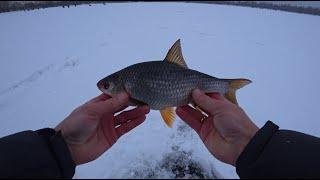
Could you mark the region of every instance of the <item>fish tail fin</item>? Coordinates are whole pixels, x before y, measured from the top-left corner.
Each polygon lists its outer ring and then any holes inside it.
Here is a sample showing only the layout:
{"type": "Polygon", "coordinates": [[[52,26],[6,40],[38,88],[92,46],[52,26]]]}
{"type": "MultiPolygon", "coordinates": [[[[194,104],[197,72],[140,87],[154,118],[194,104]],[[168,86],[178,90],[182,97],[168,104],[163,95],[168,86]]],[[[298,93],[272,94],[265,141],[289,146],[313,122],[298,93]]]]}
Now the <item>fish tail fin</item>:
{"type": "Polygon", "coordinates": [[[236,97],[236,90],[241,88],[245,86],[246,85],[250,84],[253,81],[246,79],[231,79],[229,83],[229,89],[224,95],[228,100],[237,105],[238,105],[238,103],[236,97]]]}

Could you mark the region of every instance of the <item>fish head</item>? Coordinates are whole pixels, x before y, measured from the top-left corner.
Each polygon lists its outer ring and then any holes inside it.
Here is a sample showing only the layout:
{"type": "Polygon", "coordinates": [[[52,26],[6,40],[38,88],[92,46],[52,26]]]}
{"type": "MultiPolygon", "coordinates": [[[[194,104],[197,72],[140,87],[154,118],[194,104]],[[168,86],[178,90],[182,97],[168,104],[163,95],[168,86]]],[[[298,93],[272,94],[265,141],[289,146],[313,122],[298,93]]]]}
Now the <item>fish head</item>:
{"type": "Polygon", "coordinates": [[[114,73],[104,78],[99,81],[98,80],[97,86],[99,90],[106,94],[110,96],[121,93],[121,92],[125,92],[125,89],[121,80],[120,76],[116,73],[114,73]]]}

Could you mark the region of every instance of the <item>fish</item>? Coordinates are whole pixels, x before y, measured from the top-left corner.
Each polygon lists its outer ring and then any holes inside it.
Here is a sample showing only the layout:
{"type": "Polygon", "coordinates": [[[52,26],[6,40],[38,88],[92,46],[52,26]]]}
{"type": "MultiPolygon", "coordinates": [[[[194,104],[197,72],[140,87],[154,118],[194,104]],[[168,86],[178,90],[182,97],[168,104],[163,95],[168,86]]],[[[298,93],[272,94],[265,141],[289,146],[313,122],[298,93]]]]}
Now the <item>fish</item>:
{"type": "Polygon", "coordinates": [[[176,115],[174,107],[192,104],[197,110],[202,111],[193,102],[191,94],[193,89],[199,89],[206,93],[221,93],[231,102],[238,105],[236,97],[236,90],[237,90],[252,82],[251,80],[243,78],[233,79],[222,79],[188,68],[183,56],[180,39],[178,39],[170,48],[164,60],[147,61],[134,64],[126,67],[103,78],[97,82],[97,86],[100,91],[110,96],[123,92],[126,92],[129,96],[129,105],[132,106],[149,105],[152,110],[159,110],[164,121],[168,127],[172,127],[176,115]]]}

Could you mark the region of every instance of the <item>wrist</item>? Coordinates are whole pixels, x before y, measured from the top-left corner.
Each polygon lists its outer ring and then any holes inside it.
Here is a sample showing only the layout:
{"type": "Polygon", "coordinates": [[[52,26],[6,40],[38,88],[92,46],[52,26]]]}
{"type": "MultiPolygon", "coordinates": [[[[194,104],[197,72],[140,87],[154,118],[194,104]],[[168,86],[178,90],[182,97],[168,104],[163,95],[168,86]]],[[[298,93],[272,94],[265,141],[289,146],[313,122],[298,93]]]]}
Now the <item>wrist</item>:
{"type": "Polygon", "coordinates": [[[77,155],[77,151],[75,150],[75,146],[77,146],[77,145],[70,142],[69,137],[66,137],[66,136],[63,130],[59,128],[56,127],[55,130],[56,132],[60,133],[61,137],[64,141],[66,145],[71,157],[73,161],[76,165],[79,165],[77,155]]]}
{"type": "Polygon", "coordinates": [[[64,140],[61,134],[61,132],[51,128],[44,128],[46,129],[42,129],[35,131],[38,135],[42,137],[46,144],[52,156],[57,163],[57,164],[60,168],[63,177],[65,177],[69,178],[73,176],[75,172],[75,166],[76,166],[72,158],[70,151],[68,151],[67,144],[64,140]]]}
{"type": "Polygon", "coordinates": [[[77,165],[81,164],[78,159],[77,156],[78,158],[77,154],[77,150],[76,152],[74,145],[66,143],[69,150],[71,156],[75,164],[77,165]]]}
{"type": "Polygon", "coordinates": [[[239,156],[236,161],[236,168],[249,165],[255,161],[260,155],[264,147],[268,142],[273,135],[275,133],[278,131],[279,127],[269,120],[262,128],[258,130],[244,148],[240,155],[239,156]]]}
{"type": "Polygon", "coordinates": [[[235,161],[236,159],[235,164],[237,160],[240,155],[244,150],[245,148],[253,138],[259,130],[259,128],[255,125],[251,127],[251,131],[250,129],[246,135],[245,135],[239,150],[237,158],[236,157],[235,161]]]}

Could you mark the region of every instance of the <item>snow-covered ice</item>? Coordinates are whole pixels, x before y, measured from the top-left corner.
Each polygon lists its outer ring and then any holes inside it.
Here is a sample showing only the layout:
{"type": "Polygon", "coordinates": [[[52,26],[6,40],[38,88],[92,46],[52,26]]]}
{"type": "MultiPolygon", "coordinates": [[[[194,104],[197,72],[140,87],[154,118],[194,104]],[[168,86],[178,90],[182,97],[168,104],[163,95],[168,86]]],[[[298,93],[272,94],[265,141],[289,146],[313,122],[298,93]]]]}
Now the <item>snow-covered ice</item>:
{"type": "MultiPolygon", "coordinates": [[[[318,117],[320,97],[318,91],[320,87],[319,83],[320,51],[319,46],[320,16],[307,15],[262,9],[208,4],[178,3],[111,3],[106,5],[79,6],[68,8],[50,8],[25,12],[21,11],[0,14],[0,114],[1,118],[0,135],[3,136],[28,129],[35,130],[46,127],[54,127],[76,107],[100,93],[95,83],[104,76],[137,62],[163,59],[167,51],[176,40],[180,38],[184,56],[189,67],[220,78],[248,78],[254,82],[237,92],[239,103],[256,124],[260,127],[269,119],[284,129],[289,129],[320,136],[320,121],[318,117]]],[[[238,178],[234,168],[215,159],[208,151],[195,133],[190,130],[178,117],[172,129],[167,128],[158,111],[152,111],[148,116],[146,122],[123,137],[108,151],[95,161],[77,167],[74,178],[139,178],[176,177],[171,169],[179,168],[190,174],[185,176],[207,177],[238,178]],[[179,166],[172,163],[176,161],[183,164],[179,166]],[[194,164],[190,171],[189,163],[194,164]]]]}

